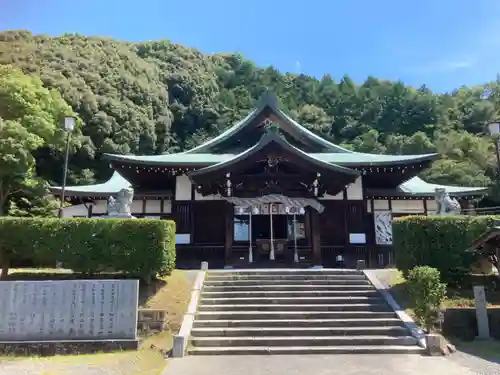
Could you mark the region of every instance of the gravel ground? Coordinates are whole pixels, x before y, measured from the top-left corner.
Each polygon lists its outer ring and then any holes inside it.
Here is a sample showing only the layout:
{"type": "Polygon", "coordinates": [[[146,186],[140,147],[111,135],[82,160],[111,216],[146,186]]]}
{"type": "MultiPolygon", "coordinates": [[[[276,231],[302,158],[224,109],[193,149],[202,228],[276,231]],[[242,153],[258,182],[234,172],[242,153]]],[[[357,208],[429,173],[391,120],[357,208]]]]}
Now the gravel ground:
{"type": "Polygon", "coordinates": [[[483,359],[463,352],[458,351],[447,358],[451,361],[473,371],[474,374],[481,375],[500,375],[500,364],[483,359]]]}
{"type": "Polygon", "coordinates": [[[120,375],[120,373],[115,370],[96,365],[90,365],[70,363],[53,363],[49,362],[41,363],[39,361],[27,360],[14,360],[12,361],[0,362],[0,375],[80,375],[120,375]]]}

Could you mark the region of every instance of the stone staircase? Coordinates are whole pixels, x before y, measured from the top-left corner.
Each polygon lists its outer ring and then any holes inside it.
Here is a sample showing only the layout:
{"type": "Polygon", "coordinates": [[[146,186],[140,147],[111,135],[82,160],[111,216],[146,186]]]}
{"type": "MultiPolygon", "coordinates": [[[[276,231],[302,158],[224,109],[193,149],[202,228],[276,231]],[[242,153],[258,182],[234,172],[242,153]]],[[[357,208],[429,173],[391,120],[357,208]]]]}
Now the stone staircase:
{"type": "Polygon", "coordinates": [[[247,270],[241,271],[222,271],[208,272],[200,299],[192,331],[188,354],[195,355],[237,354],[286,354],[315,353],[320,354],[339,353],[420,353],[424,350],[417,345],[417,341],[362,273],[355,270],[247,270]]]}

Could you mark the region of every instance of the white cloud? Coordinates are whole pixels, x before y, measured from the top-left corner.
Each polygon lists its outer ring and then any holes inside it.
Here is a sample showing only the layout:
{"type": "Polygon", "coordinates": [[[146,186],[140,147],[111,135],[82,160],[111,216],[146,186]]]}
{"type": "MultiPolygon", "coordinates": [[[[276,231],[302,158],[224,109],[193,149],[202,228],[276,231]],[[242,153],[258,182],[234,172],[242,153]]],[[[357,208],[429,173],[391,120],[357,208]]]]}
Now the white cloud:
{"type": "Polygon", "coordinates": [[[296,75],[297,74],[301,74],[301,65],[300,61],[296,61],[295,64],[296,75]]]}
{"type": "Polygon", "coordinates": [[[410,67],[406,70],[413,73],[422,74],[443,73],[452,72],[459,70],[471,68],[475,66],[478,60],[472,56],[467,58],[447,59],[436,60],[436,61],[425,62],[417,66],[410,67]]]}

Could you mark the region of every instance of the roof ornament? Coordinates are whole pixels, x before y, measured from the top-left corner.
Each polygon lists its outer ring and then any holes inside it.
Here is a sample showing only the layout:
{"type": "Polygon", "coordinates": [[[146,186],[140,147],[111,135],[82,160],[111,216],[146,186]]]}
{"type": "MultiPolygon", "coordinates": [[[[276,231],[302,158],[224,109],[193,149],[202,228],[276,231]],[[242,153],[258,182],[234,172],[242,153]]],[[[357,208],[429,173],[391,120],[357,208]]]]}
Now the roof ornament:
{"type": "Polygon", "coordinates": [[[259,99],[259,107],[263,107],[267,105],[268,106],[275,109],[278,107],[277,104],[277,99],[276,94],[267,88],[266,89],[261,95],[259,99]]]}
{"type": "Polygon", "coordinates": [[[276,123],[271,123],[267,125],[266,124],[265,130],[266,128],[266,133],[280,134],[280,126],[276,123]]]}
{"type": "Polygon", "coordinates": [[[459,202],[454,198],[450,197],[448,193],[445,188],[435,188],[435,199],[437,203],[436,215],[445,216],[460,215],[461,211],[461,207],[459,202]]]}

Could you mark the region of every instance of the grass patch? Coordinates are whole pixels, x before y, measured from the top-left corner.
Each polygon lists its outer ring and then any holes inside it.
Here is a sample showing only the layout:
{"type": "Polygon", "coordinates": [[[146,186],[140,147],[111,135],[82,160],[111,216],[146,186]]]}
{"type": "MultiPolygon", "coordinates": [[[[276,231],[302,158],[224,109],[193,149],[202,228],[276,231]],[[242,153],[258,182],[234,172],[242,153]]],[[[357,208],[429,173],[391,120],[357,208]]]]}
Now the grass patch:
{"type": "MultiPolygon", "coordinates": [[[[10,361],[35,363],[45,370],[41,373],[48,375],[67,373],[80,374],[78,367],[93,366],[105,368],[114,373],[122,375],[140,374],[145,375],[159,375],[166,365],[164,354],[172,348],[172,336],[176,334],[180,328],[184,314],[190,301],[191,287],[195,277],[190,271],[174,270],[171,275],[163,277],[147,285],[141,284],[139,291],[139,307],[166,310],[168,319],[168,331],[151,335],[139,332],[141,342],[139,350],[121,352],[45,357],[16,357],[8,356],[0,357],[0,363],[10,361]]],[[[74,273],[67,269],[40,268],[36,269],[26,268],[10,269],[7,280],[63,280],[96,278],[105,279],[123,277],[116,274],[103,274],[90,277],[74,273]]]]}
{"type": "Polygon", "coordinates": [[[185,311],[186,311],[190,301],[191,289],[193,281],[190,277],[190,271],[174,270],[171,275],[163,278],[148,286],[145,286],[142,295],[146,298],[140,303],[140,307],[159,309],[167,311],[169,326],[172,333],[175,334],[179,331],[185,311]]]}

